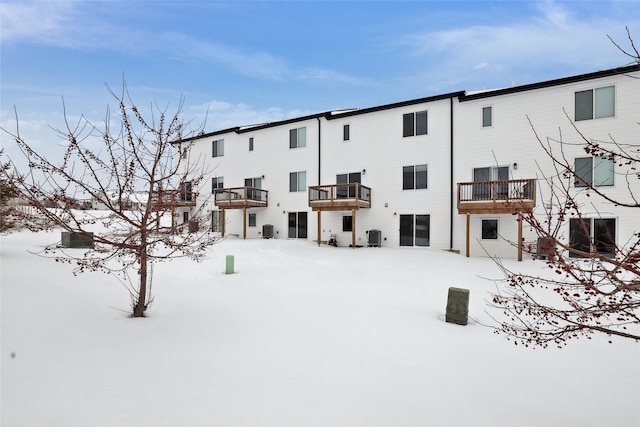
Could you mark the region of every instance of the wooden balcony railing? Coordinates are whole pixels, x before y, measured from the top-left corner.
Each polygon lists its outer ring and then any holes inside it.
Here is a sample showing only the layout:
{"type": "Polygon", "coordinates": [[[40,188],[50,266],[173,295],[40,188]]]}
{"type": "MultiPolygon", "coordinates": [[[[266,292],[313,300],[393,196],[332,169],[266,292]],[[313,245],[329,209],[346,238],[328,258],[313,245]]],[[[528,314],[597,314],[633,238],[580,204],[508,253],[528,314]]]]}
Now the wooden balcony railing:
{"type": "Polygon", "coordinates": [[[192,206],[196,206],[197,193],[191,191],[179,190],[160,190],[151,192],[149,198],[149,202],[154,206],[158,208],[192,206]]]}
{"type": "Polygon", "coordinates": [[[240,187],[216,189],[214,191],[214,204],[220,208],[231,209],[236,209],[254,207],[268,207],[268,192],[269,191],[257,188],[244,186],[246,187],[240,187]]]}
{"type": "Polygon", "coordinates": [[[350,210],[364,208],[371,208],[371,189],[358,183],[350,183],[348,184],[340,184],[316,186],[309,187],[309,206],[314,210],[350,210]]]}
{"type": "Polygon", "coordinates": [[[458,209],[459,213],[511,213],[519,211],[524,212],[528,212],[532,211],[536,204],[536,179],[520,179],[516,180],[472,182],[458,183],[458,209]]]}

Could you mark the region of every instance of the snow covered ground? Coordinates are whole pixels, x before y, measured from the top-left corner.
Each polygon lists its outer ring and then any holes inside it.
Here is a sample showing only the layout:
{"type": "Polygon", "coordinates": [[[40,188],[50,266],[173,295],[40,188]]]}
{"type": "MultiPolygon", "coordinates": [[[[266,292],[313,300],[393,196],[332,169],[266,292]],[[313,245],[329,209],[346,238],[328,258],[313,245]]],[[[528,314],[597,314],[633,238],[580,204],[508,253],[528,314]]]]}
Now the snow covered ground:
{"type": "MultiPolygon", "coordinates": [[[[60,239],[60,234],[23,232],[1,237],[1,398],[2,426],[74,426],[355,425],[484,426],[640,426],[640,344],[620,339],[609,345],[604,337],[571,342],[566,348],[530,349],[515,345],[476,322],[489,323],[485,300],[494,283],[481,277],[500,277],[492,260],[459,256],[433,248],[347,248],[319,247],[308,241],[227,239],[211,248],[207,261],[198,264],[182,259],[156,266],[154,277],[155,302],[146,319],[128,319],[129,300],[125,289],[111,277],[97,273],[72,276],[71,267],[27,253],[60,239]],[[470,288],[470,325],[460,326],[444,322],[448,287],[470,288]],[[226,254],[235,256],[235,274],[224,275],[226,254]]],[[[518,268],[539,271],[545,268],[541,261],[506,262],[518,268]]]]}

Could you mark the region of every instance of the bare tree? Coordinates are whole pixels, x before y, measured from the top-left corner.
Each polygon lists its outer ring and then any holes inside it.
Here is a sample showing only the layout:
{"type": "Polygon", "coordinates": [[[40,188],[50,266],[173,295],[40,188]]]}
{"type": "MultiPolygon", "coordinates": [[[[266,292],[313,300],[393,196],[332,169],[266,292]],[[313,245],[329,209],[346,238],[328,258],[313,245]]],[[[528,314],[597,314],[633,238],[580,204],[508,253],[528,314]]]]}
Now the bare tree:
{"type": "Polygon", "coordinates": [[[87,241],[89,248],[84,250],[62,248],[57,244],[48,246],[41,254],[62,262],[75,264],[74,274],[87,271],[100,271],[115,275],[128,288],[132,302],[132,317],[143,317],[152,300],[151,292],[153,264],[180,256],[200,261],[205,253],[205,249],[215,241],[214,234],[199,231],[198,221],[202,220],[208,198],[201,198],[198,206],[196,190],[206,172],[201,161],[187,157],[189,144],[183,140],[203,130],[201,125],[193,130],[190,123],[181,121],[182,98],[174,114],[154,103],[145,113],[132,102],[124,82],[120,94],[108,89],[118,105],[113,114],[108,107],[104,123],[97,127],[83,116],[71,123],[65,110],[65,129],[56,130],[58,137],[66,142],[59,163],[38,151],[20,135],[18,124],[14,132],[3,130],[11,135],[26,159],[28,170],[18,171],[18,162],[12,162],[13,169],[1,172],[3,177],[13,179],[17,195],[28,202],[32,209],[18,213],[21,220],[33,231],[58,228],[87,241]],[[78,211],[78,200],[89,198],[108,214],[97,215],[95,211],[78,211]],[[190,224],[176,224],[176,210],[190,210],[190,224]]]}
{"type": "MultiPolygon", "coordinates": [[[[0,232],[4,232],[15,227],[15,222],[13,214],[13,208],[10,203],[14,197],[15,193],[11,179],[6,176],[6,173],[11,167],[10,163],[0,163],[0,232]]],[[[5,151],[4,150],[0,150],[0,159],[5,151]]]]}
{"type": "MultiPolygon", "coordinates": [[[[544,173],[541,181],[550,191],[544,214],[524,213],[521,218],[537,233],[538,240],[535,252],[544,257],[549,268],[546,275],[529,275],[515,272],[496,260],[505,277],[504,284],[492,297],[492,306],[502,309],[504,316],[496,330],[523,344],[547,346],[552,342],[562,347],[569,339],[602,334],[640,341],[640,233],[638,229],[616,241],[615,231],[611,220],[603,219],[592,223],[584,211],[587,200],[599,199],[624,210],[632,210],[640,219],[640,145],[637,141],[623,142],[610,135],[607,141],[595,140],[584,135],[565,111],[566,121],[571,124],[571,136],[566,138],[561,134],[556,138],[542,138],[529,120],[536,139],[552,163],[554,173],[544,173]],[[616,170],[616,185],[626,189],[624,197],[612,196],[589,178],[564,154],[571,145],[578,145],[593,159],[616,170]],[[567,229],[571,232],[568,241],[563,236],[567,229]],[[592,227],[599,228],[597,234],[591,233],[592,227]]],[[[630,48],[626,50],[609,38],[618,49],[640,67],[640,56],[627,27],[627,32],[630,48]]]]}

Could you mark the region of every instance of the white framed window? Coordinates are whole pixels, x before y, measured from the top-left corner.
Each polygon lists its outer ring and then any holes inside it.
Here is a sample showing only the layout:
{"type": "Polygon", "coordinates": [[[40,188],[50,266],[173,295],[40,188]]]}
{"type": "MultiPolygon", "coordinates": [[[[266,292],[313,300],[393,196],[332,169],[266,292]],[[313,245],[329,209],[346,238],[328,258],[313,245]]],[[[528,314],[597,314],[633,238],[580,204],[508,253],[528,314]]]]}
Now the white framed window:
{"type": "Polygon", "coordinates": [[[575,187],[606,186],[614,186],[614,161],[612,160],[599,157],[585,157],[583,158],[576,158],[574,163],[575,183],[575,187]]]}
{"type": "Polygon", "coordinates": [[[570,236],[569,241],[571,249],[569,253],[570,257],[584,257],[583,253],[597,253],[602,255],[611,257],[615,256],[616,248],[616,218],[571,218],[569,224],[569,230],[570,236]]]}
{"type": "Polygon", "coordinates": [[[343,141],[349,141],[350,139],[350,124],[347,124],[343,125],[343,141]]]}
{"type": "Polygon", "coordinates": [[[219,157],[224,156],[224,139],[220,139],[222,140],[218,140],[212,141],[212,157],[219,157]]]}
{"type": "Polygon", "coordinates": [[[213,178],[212,179],[212,193],[215,192],[216,189],[220,189],[224,188],[224,181],[223,177],[215,177],[213,178]]]}
{"type": "Polygon", "coordinates": [[[485,127],[491,127],[492,125],[492,106],[482,107],[482,126],[485,127]]]}
{"type": "Polygon", "coordinates": [[[403,114],[403,137],[407,137],[421,135],[426,135],[428,132],[427,119],[428,115],[426,110],[412,113],[403,114]]]}
{"type": "Polygon", "coordinates": [[[482,219],[482,223],[481,230],[483,240],[498,240],[498,219],[482,219]]]}
{"type": "Polygon", "coordinates": [[[248,226],[251,227],[256,227],[257,221],[257,214],[255,213],[249,213],[248,216],[248,226]]]}
{"type": "Polygon", "coordinates": [[[575,92],[575,121],[578,121],[611,117],[615,116],[615,86],[608,86],[599,88],[575,92]]]}
{"type": "Polygon", "coordinates": [[[306,171],[300,171],[296,172],[290,172],[290,192],[301,192],[306,191],[306,171]]]}
{"type": "Polygon", "coordinates": [[[306,145],[306,127],[302,127],[300,128],[292,129],[289,131],[290,141],[289,146],[291,149],[305,147],[306,145]]]}
{"type": "Polygon", "coordinates": [[[254,151],[254,139],[253,137],[249,137],[249,151],[254,151]]]}
{"type": "Polygon", "coordinates": [[[422,189],[427,189],[427,166],[425,163],[424,165],[406,166],[403,167],[403,190],[422,189]]]}
{"type": "Polygon", "coordinates": [[[352,232],[353,228],[353,219],[352,215],[344,215],[342,218],[342,231],[345,232],[352,232]]]}

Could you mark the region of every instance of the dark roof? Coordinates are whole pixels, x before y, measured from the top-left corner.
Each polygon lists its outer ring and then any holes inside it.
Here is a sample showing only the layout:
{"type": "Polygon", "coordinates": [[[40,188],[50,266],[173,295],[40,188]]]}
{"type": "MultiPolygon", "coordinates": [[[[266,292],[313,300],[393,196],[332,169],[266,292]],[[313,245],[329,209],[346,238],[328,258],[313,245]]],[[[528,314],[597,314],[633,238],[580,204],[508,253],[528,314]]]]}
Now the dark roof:
{"type": "Polygon", "coordinates": [[[530,84],[502,89],[484,91],[470,94],[464,94],[459,97],[460,102],[497,96],[533,90],[584,81],[621,74],[625,74],[631,72],[640,70],[640,65],[637,64],[628,66],[605,70],[579,75],[530,84]]]}
{"type": "Polygon", "coordinates": [[[636,64],[627,66],[557,79],[502,89],[490,90],[469,94],[464,91],[460,91],[388,104],[369,108],[327,111],[300,117],[279,121],[253,125],[239,126],[202,134],[181,140],[182,143],[203,138],[233,132],[238,133],[245,133],[257,130],[324,117],[326,120],[330,120],[407,106],[457,97],[461,102],[527,91],[594,79],[633,72],[640,70],[640,65],[636,64]]]}

